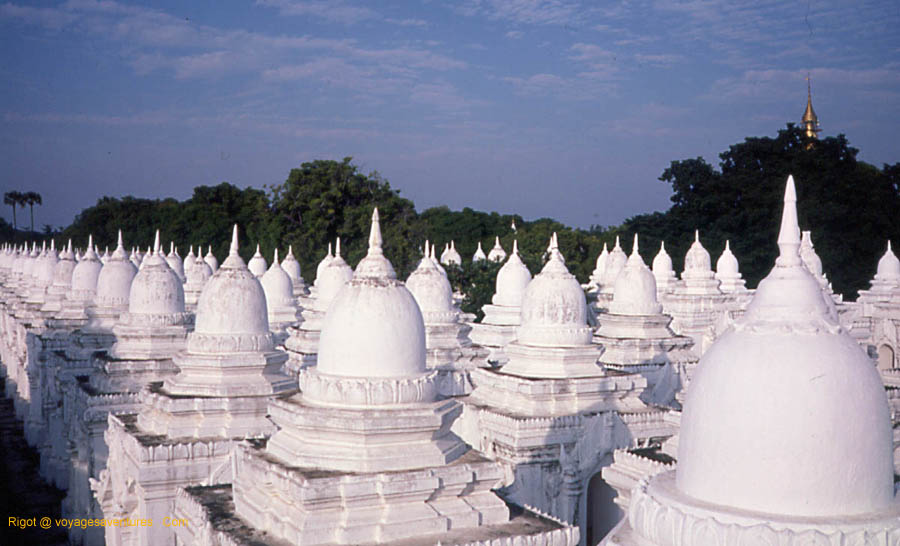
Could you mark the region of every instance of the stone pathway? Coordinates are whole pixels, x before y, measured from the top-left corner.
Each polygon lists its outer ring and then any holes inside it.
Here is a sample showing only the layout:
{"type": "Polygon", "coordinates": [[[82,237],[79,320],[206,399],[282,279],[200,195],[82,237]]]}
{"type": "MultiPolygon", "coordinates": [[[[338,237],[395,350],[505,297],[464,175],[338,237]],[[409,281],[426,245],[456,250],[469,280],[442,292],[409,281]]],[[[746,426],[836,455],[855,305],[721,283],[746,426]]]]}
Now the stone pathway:
{"type": "MultiPolygon", "coordinates": [[[[47,516],[52,520],[60,517],[60,504],[65,493],[47,484],[38,474],[39,456],[25,441],[22,421],[16,419],[12,400],[0,397],[0,546],[30,546],[35,545],[48,546],[67,545],[67,532],[53,525],[47,531],[40,527],[40,519],[47,516]],[[19,529],[10,525],[9,517],[35,518],[33,527],[19,529]]],[[[5,378],[0,378],[0,393],[5,392],[5,378]]]]}

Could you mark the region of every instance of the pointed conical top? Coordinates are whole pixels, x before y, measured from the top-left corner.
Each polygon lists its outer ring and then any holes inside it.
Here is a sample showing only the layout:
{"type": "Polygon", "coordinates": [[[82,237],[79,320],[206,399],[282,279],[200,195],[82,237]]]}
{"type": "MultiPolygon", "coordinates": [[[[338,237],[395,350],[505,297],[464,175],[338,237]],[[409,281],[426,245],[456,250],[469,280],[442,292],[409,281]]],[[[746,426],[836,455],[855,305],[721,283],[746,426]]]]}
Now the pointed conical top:
{"type": "Polygon", "coordinates": [[[482,250],[482,246],[480,241],[479,240],[477,248],[478,250],[482,250]]]}
{"type": "Polygon", "coordinates": [[[558,251],[558,245],[557,236],[555,232],[551,235],[549,246],[549,250],[552,252],[553,251],[558,251]]]}
{"type": "Polygon", "coordinates": [[[632,253],[632,255],[637,254],[638,252],[639,247],[638,242],[638,235],[639,234],[635,233],[634,238],[632,253]]]}
{"type": "Polygon", "coordinates": [[[341,255],[341,242],[340,237],[337,237],[336,239],[334,257],[340,257],[341,255]]]}
{"type": "Polygon", "coordinates": [[[699,230],[697,229],[695,229],[695,242],[699,243],[699,230]]]}
{"type": "Polygon", "coordinates": [[[42,241],[42,252],[43,254],[46,250],[46,240],[42,241]]]}
{"type": "Polygon", "coordinates": [[[71,239],[72,238],[68,239],[67,248],[67,253],[71,254],[72,252],[72,243],[71,239]]]}
{"type": "Polygon", "coordinates": [[[430,257],[429,246],[429,242],[426,238],[424,245],[424,253],[425,257],[430,257]]]}
{"type": "Polygon", "coordinates": [[[332,244],[330,241],[328,244],[328,249],[326,257],[329,258],[333,257],[333,253],[332,244]]]}
{"type": "Polygon", "coordinates": [[[292,246],[293,245],[289,245],[289,251],[286,257],[293,257],[292,246]]]}
{"type": "Polygon", "coordinates": [[[260,252],[260,247],[258,243],[256,246],[255,256],[256,255],[261,255],[260,252]]]}
{"type": "Polygon", "coordinates": [[[93,241],[92,234],[89,234],[89,238],[88,245],[87,245],[89,249],[93,248],[93,241]]]}
{"type": "Polygon", "coordinates": [[[275,264],[279,264],[279,258],[277,246],[274,251],[273,265],[275,264]]]}
{"type": "Polygon", "coordinates": [[[495,236],[495,246],[500,246],[499,236],[495,236]]]}
{"type": "Polygon", "coordinates": [[[453,250],[455,250],[455,241],[453,240],[451,240],[450,247],[453,250]]]}
{"type": "Polygon", "coordinates": [[[512,252],[512,254],[518,255],[518,250],[517,239],[515,239],[514,242],[512,252]]]}
{"type": "Polygon", "coordinates": [[[614,249],[619,248],[620,248],[620,239],[618,235],[617,234],[614,249]]]}
{"type": "Polygon", "coordinates": [[[433,261],[437,261],[437,259],[435,253],[435,248],[433,244],[430,249],[430,259],[433,261]]]}
{"type": "Polygon", "coordinates": [[[726,245],[725,250],[726,252],[730,252],[730,240],[726,240],[726,245]]]}
{"type": "Polygon", "coordinates": [[[174,255],[175,250],[174,245],[174,241],[170,241],[170,251],[169,253],[174,255]]]}
{"type": "MultiPolygon", "coordinates": [[[[51,251],[55,251],[55,240],[51,239],[51,251]]],[[[890,246],[890,241],[889,244],[890,246]]]]}
{"type": "Polygon", "coordinates": [[[792,175],[789,175],[786,185],[784,197],[784,206],[780,229],[777,241],[780,251],[780,255],[776,261],[776,265],[789,266],[800,264],[800,256],[799,252],[800,244],[800,232],[798,221],[796,204],[797,202],[795,184],[792,175]]]}
{"type": "Polygon", "coordinates": [[[374,251],[380,253],[382,248],[382,238],[379,215],[377,207],[373,210],[372,221],[369,238],[369,251],[370,253],[374,251]]]}
{"type": "Polygon", "coordinates": [[[156,230],[153,251],[155,254],[159,254],[160,250],[160,234],[159,230],[156,230]]]}
{"type": "Polygon", "coordinates": [[[889,240],[888,239],[887,246],[887,251],[890,252],[892,251],[891,245],[891,241],[889,240]]]}
{"type": "Polygon", "coordinates": [[[664,241],[661,241],[660,250],[660,252],[665,252],[665,250],[664,241]]]}
{"type": "Polygon", "coordinates": [[[239,246],[238,243],[238,227],[236,223],[233,228],[233,233],[229,251],[229,255],[237,255],[239,246]]]}
{"type": "Polygon", "coordinates": [[[117,249],[121,249],[120,248],[124,251],[123,238],[121,229],[118,230],[117,243],[117,249]]]}

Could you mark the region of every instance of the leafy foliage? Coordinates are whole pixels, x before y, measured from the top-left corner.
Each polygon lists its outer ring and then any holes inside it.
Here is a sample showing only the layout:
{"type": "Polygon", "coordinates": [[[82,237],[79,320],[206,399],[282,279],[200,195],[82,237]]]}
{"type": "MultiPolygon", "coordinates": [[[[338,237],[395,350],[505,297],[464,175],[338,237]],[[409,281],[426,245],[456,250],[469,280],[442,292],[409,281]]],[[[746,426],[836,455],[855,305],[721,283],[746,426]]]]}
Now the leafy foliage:
{"type": "Polygon", "coordinates": [[[813,141],[799,128],[790,124],[775,137],[749,138],[720,154],[719,171],[700,158],[672,162],[659,179],[673,186],[672,206],[668,212],[641,215],[628,219],[623,226],[627,231],[637,231],[651,243],[664,238],[676,269],[680,269],[695,229],[700,229],[701,241],[714,258],[719,255],[728,239],[749,285],[754,286],[768,273],[777,254],[776,242],[784,186],[787,176],[792,173],[797,184],[799,220],[803,229],[811,231],[815,246],[836,291],[852,298],[873,276],[877,262],[889,238],[897,240],[900,229],[895,213],[900,202],[900,163],[880,169],[856,160],[858,150],[849,146],[843,135],[813,141]]]}

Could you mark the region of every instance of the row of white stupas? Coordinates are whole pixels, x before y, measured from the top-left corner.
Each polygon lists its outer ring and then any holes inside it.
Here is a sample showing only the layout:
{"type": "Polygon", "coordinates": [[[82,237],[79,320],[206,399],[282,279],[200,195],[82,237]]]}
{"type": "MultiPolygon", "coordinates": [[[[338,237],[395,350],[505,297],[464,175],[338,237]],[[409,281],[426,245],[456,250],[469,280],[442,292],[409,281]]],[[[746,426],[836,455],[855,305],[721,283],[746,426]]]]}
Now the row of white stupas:
{"type": "Polygon", "coordinates": [[[832,294],[806,232],[801,240],[789,179],[778,264],[756,294],[745,289],[729,245],[713,269],[696,233],[679,281],[663,246],[649,269],[638,253],[637,236],[630,257],[618,245],[602,253],[588,288],[569,273],[554,234],[543,270],[532,278],[515,245],[507,257],[497,240],[491,255],[505,261],[497,276],[495,296],[478,324],[457,308],[442,264],[459,263],[454,242],[446,246],[439,262],[430,244],[416,269],[403,284],[382,252],[377,210],[373,216],[368,255],[353,270],[341,256],[339,239],[317,268],[315,282],[307,289],[292,251],[269,267],[259,250],[247,264],[237,255],[237,230],[221,268],[212,256],[163,254],[158,238],[149,252],[127,254],[121,241],[103,264],[91,242],[77,262],[71,248],[4,248],[0,255],[0,366],[31,445],[40,452],[42,476],[66,492],[64,516],[153,519],[158,524],[70,530],[73,544],[279,544],[596,544],[616,526],[614,544],[791,544],[875,537],[876,544],[896,544],[891,421],[900,400],[900,375],[894,374],[900,316],[900,262],[888,247],[870,289],[851,304],[832,294]],[[188,523],[174,528],[159,523],[175,516],[188,523]],[[735,380],[729,363],[738,357],[741,379],[735,380]],[[886,386],[874,370],[876,357],[886,386]]]}

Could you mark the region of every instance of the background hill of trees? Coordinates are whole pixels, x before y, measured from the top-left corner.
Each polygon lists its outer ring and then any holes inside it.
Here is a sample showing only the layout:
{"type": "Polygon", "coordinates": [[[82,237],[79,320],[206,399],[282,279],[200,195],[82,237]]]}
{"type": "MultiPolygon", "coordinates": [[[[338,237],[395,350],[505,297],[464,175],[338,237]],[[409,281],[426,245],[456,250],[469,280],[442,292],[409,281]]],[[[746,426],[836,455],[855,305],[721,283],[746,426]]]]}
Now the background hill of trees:
{"type": "MultiPolygon", "coordinates": [[[[557,232],[571,272],[586,283],[604,242],[611,246],[619,235],[624,249],[629,253],[634,232],[641,238],[640,252],[649,265],[663,239],[678,272],[697,228],[714,264],[728,238],[749,286],[755,286],[771,267],[778,249],[775,244],[784,183],[789,173],[796,179],[801,227],[810,232],[835,290],[851,298],[870,281],[888,238],[900,242],[900,163],[879,168],[857,160],[857,152],[842,135],[812,141],[798,128],[790,124],[775,137],[749,138],[723,152],[717,169],[700,158],[673,161],[659,179],[672,187],[672,206],[668,211],[634,216],[619,226],[575,229],[548,218],[526,221],[519,216],[435,207],[417,213],[413,202],[400,196],[377,172],[363,175],[351,161],[316,160],[291,170],[283,184],[257,189],[241,189],[225,182],[215,186],[198,186],[189,200],[104,197],[78,215],[70,226],[55,235],[58,244],[71,237],[76,245],[84,245],[90,233],[101,247],[114,244],[117,229],[123,229],[127,245],[148,245],[158,227],[164,241],[174,241],[183,257],[189,245],[211,246],[221,261],[227,251],[232,223],[240,225],[241,253],[248,260],[258,245],[269,262],[276,245],[283,254],[291,244],[309,282],[329,243],[340,235],[344,257],[353,266],[364,256],[372,206],[380,207],[386,252],[402,279],[414,268],[426,239],[436,243],[438,252],[452,239],[464,260],[464,268],[450,273],[456,285],[468,294],[466,308],[474,312],[491,297],[497,265],[469,263],[479,241],[487,253],[497,235],[508,253],[517,238],[522,256],[534,274],[538,271],[551,233],[557,232]]],[[[6,223],[0,236],[7,240],[17,238],[6,223]]]]}

